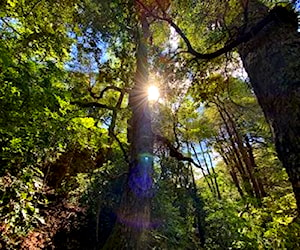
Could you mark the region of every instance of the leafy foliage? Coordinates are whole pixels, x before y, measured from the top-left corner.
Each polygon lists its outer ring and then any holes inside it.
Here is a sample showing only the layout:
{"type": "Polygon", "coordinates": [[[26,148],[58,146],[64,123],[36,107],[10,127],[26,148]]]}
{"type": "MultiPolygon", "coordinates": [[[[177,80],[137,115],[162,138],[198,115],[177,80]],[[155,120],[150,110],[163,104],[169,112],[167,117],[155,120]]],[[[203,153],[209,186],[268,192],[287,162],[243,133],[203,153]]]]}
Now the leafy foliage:
{"type": "MultiPolygon", "coordinates": [[[[299,224],[295,219],[294,215],[296,206],[294,198],[289,187],[286,188],[285,195],[281,196],[276,191],[271,193],[269,197],[264,198],[260,207],[253,205],[247,201],[238,200],[235,189],[231,186],[223,186],[222,191],[224,199],[220,202],[215,200],[207,193],[205,197],[206,211],[207,215],[206,220],[207,229],[206,249],[232,248],[245,249],[293,249],[299,247],[299,224]]],[[[225,174],[222,170],[224,166],[218,165],[219,178],[223,179],[225,174]]],[[[203,186],[203,180],[199,184],[203,186]]]]}
{"type": "MultiPolygon", "coordinates": [[[[130,147],[127,139],[130,135],[128,97],[135,80],[138,35],[141,15],[145,14],[142,3],[150,8],[155,14],[170,18],[181,28],[197,51],[211,52],[224,46],[247,25],[243,7],[238,0],[222,1],[169,1],[91,0],[45,1],[7,0],[0,3],[0,231],[0,248],[7,249],[79,249],[103,248],[118,220],[119,209],[128,175],[130,147]]],[[[271,132],[242,68],[241,62],[235,52],[207,61],[191,60],[189,53],[176,53],[185,50],[186,45],[164,20],[148,15],[150,27],[149,41],[144,41],[149,50],[150,79],[161,89],[161,100],[151,104],[152,131],[158,139],[154,143],[154,166],[153,177],[154,189],[151,206],[151,226],[146,247],[154,249],[299,249],[299,222],[296,218],[296,205],[287,175],[276,155],[271,132]],[[261,197],[254,195],[256,181],[265,192],[261,197]]],[[[261,1],[272,7],[277,1],[261,1]]]]}

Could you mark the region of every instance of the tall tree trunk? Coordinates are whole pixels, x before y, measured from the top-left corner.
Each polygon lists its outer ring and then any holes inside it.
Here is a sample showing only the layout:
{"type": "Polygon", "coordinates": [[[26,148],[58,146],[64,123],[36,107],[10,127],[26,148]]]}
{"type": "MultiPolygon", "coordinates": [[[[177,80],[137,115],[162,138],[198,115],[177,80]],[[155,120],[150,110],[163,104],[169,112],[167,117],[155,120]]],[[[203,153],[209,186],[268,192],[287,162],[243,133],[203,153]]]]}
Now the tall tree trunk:
{"type": "MultiPolygon", "coordinates": [[[[224,115],[223,112],[223,110],[217,105],[219,113],[224,123],[231,145],[233,152],[234,152],[233,157],[236,163],[236,167],[237,167],[241,175],[243,182],[244,187],[246,192],[251,196],[254,197],[253,190],[253,188],[250,182],[251,178],[249,178],[247,169],[245,169],[244,164],[241,158],[242,158],[240,153],[239,148],[236,144],[235,139],[234,141],[235,136],[233,135],[227,120],[224,115]]],[[[226,139],[224,134],[223,133],[222,129],[219,131],[221,132],[224,139],[225,140],[226,139]]]]}
{"type": "MultiPolygon", "coordinates": [[[[208,165],[205,153],[201,143],[201,141],[199,141],[199,146],[202,154],[203,160],[209,175],[210,180],[211,178],[212,184],[214,187],[215,185],[216,194],[218,199],[221,200],[221,195],[219,189],[218,182],[217,184],[216,174],[213,167],[212,162],[212,160],[211,163],[211,169],[213,173],[213,174],[210,173],[210,169],[208,165]]],[[[210,160],[211,160],[211,159],[209,153],[207,153],[210,160]]]]}
{"type": "MultiPolygon", "coordinates": [[[[241,57],[245,68],[248,74],[254,91],[265,115],[272,127],[278,156],[286,170],[291,182],[297,203],[298,211],[300,215],[300,112],[300,62],[299,58],[300,52],[300,35],[297,31],[297,26],[289,17],[294,18],[292,14],[285,13],[282,17],[266,26],[260,33],[247,43],[239,46],[239,53],[241,57]]],[[[258,3],[254,0],[250,0],[248,8],[249,13],[248,16],[253,19],[251,23],[257,22],[262,16],[267,14],[268,9],[258,3]]]]}
{"type": "Polygon", "coordinates": [[[199,236],[200,244],[203,248],[205,244],[205,216],[204,205],[201,199],[198,194],[197,190],[197,186],[195,180],[193,171],[191,165],[190,167],[190,171],[192,179],[192,187],[190,188],[191,196],[196,215],[196,220],[197,228],[199,236]]]}
{"type": "Polygon", "coordinates": [[[257,170],[258,170],[258,167],[255,161],[252,145],[251,145],[248,137],[246,134],[245,138],[246,146],[247,146],[247,150],[251,163],[252,167],[254,170],[254,174],[257,181],[258,186],[260,191],[261,197],[263,197],[267,196],[267,195],[264,188],[262,181],[257,170]]]}
{"type": "Polygon", "coordinates": [[[247,171],[247,173],[251,181],[252,185],[255,195],[258,200],[259,204],[262,197],[261,191],[256,177],[254,174],[254,166],[256,165],[253,165],[249,156],[246,148],[243,141],[242,136],[241,136],[233,117],[232,116],[227,110],[225,107],[225,105],[217,104],[221,113],[220,114],[224,112],[225,116],[226,115],[229,122],[230,127],[228,126],[230,131],[232,134],[235,141],[237,145],[238,150],[241,155],[247,171]]]}
{"type": "MultiPolygon", "coordinates": [[[[242,189],[239,183],[239,181],[236,172],[235,168],[236,169],[240,172],[238,169],[237,164],[232,157],[234,157],[229,155],[233,155],[233,153],[229,154],[229,153],[231,150],[229,149],[226,153],[224,149],[223,150],[223,145],[220,145],[219,150],[219,154],[220,154],[224,162],[227,167],[229,172],[236,187],[242,199],[244,196],[244,194],[242,189]]],[[[217,137],[216,140],[219,144],[221,144],[221,142],[217,137]]]]}
{"type": "Polygon", "coordinates": [[[210,165],[211,166],[214,178],[217,192],[218,195],[218,199],[222,200],[220,199],[222,198],[220,193],[219,186],[217,179],[217,175],[214,168],[212,158],[210,154],[209,149],[208,142],[206,142],[206,143],[207,155],[209,159],[210,165]]]}
{"type": "Polygon", "coordinates": [[[209,188],[213,196],[214,194],[215,196],[215,193],[212,187],[209,179],[205,173],[200,160],[198,156],[198,153],[197,153],[195,148],[193,144],[194,143],[191,143],[191,147],[193,151],[195,157],[197,161],[197,163],[200,167],[202,173],[204,177],[204,179],[208,185],[209,188]]]}
{"type": "Polygon", "coordinates": [[[139,42],[137,50],[137,65],[135,79],[135,84],[129,95],[129,104],[132,111],[132,117],[129,124],[128,137],[130,144],[130,159],[129,172],[120,207],[118,214],[118,224],[116,225],[113,233],[105,245],[104,249],[147,249],[147,236],[148,230],[151,226],[150,204],[152,195],[153,149],[153,137],[151,127],[151,118],[147,96],[148,72],[147,43],[149,35],[149,26],[145,16],[141,15],[141,28],[139,36],[139,42]]]}

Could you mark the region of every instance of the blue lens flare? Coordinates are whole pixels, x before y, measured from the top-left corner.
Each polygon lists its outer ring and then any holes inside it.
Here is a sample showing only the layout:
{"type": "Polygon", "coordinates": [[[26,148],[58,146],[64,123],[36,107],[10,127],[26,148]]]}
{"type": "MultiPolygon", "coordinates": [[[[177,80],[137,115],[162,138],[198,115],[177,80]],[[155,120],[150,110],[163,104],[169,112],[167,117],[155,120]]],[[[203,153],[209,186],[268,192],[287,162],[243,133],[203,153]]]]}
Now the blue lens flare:
{"type": "Polygon", "coordinates": [[[141,197],[151,197],[153,196],[153,192],[152,187],[153,186],[152,173],[153,155],[149,154],[144,153],[144,154],[139,155],[137,163],[130,171],[128,184],[131,190],[136,196],[141,197]]]}
{"type": "MultiPolygon", "coordinates": [[[[128,185],[132,193],[142,201],[145,201],[154,196],[153,179],[152,175],[153,173],[153,156],[148,153],[144,153],[139,155],[137,160],[134,165],[130,170],[128,182],[128,185]]],[[[141,230],[159,227],[162,223],[161,220],[150,218],[151,215],[150,208],[147,212],[139,209],[133,208],[133,210],[128,214],[123,211],[118,213],[118,221],[137,230],[141,230]]],[[[137,204],[142,206],[146,204],[144,204],[137,204]]]]}

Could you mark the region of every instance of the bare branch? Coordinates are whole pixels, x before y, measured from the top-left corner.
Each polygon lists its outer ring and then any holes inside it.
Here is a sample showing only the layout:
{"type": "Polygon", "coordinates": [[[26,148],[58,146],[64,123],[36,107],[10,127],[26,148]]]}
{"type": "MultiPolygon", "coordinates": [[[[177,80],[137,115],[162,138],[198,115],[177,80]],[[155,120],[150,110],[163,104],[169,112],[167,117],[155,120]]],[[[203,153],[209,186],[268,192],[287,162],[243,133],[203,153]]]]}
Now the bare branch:
{"type": "Polygon", "coordinates": [[[163,20],[169,23],[181,37],[184,41],[186,45],[189,53],[194,56],[198,59],[203,59],[207,60],[215,58],[224,54],[232,50],[241,44],[247,42],[256,35],[268,24],[275,19],[273,17],[272,15],[269,15],[259,22],[247,32],[241,35],[235,40],[230,42],[222,48],[211,53],[205,53],[205,54],[197,52],[192,46],[189,40],[181,29],[169,18],[160,18],[160,20],[163,20]]]}

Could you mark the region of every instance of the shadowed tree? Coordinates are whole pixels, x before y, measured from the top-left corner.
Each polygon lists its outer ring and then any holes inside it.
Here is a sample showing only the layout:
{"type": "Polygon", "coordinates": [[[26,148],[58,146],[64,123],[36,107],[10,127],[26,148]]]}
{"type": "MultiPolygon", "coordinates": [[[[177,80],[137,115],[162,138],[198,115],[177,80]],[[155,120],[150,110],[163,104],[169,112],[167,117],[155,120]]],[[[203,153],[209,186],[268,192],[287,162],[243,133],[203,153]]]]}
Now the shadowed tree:
{"type": "MultiPolygon", "coordinates": [[[[251,85],[267,120],[272,126],[277,153],[285,168],[292,184],[295,197],[297,202],[298,212],[300,212],[300,114],[300,62],[299,58],[300,46],[300,33],[297,32],[297,14],[288,6],[285,7],[277,6],[270,10],[264,5],[256,0],[237,1],[235,5],[241,5],[242,12],[239,17],[234,19],[232,26],[238,27],[233,34],[229,34],[230,39],[222,48],[210,53],[201,53],[196,50],[183,30],[174,22],[169,13],[162,9],[158,14],[147,8],[148,13],[158,20],[164,21],[174,28],[174,29],[184,42],[187,48],[184,53],[189,54],[197,60],[210,60],[220,56],[232,50],[237,49],[251,82],[251,85]]],[[[226,30],[226,24],[224,24],[226,30]]]]}
{"type": "MultiPolygon", "coordinates": [[[[300,112],[300,62],[299,58],[300,50],[300,35],[297,31],[297,23],[295,14],[283,8],[278,9],[277,18],[264,27],[262,31],[246,43],[240,45],[238,50],[243,62],[245,68],[250,78],[251,84],[268,122],[272,125],[278,157],[282,162],[289,176],[294,192],[297,203],[298,213],[300,212],[300,112]]],[[[248,12],[249,17],[254,16],[253,23],[268,15],[268,9],[255,1],[249,1],[248,12]]]]}
{"type": "Polygon", "coordinates": [[[153,226],[151,221],[150,206],[151,200],[153,193],[152,185],[153,159],[153,136],[151,128],[151,116],[148,101],[147,91],[148,83],[148,56],[147,47],[149,36],[149,25],[145,13],[141,10],[138,15],[140,26],[137,33],[136,70],[134,81],[134,85],[129,94],[129,106],[132,112],[132,116],[128,125],[128,139],[130,143],[129,168],[128,178],[125,186],[119,211],[117,215],[118,221],[112,234],[103,249],[147,249],[147,232],[153,226]]]}

